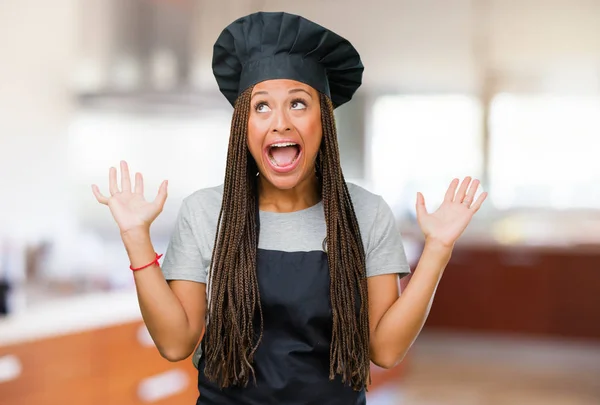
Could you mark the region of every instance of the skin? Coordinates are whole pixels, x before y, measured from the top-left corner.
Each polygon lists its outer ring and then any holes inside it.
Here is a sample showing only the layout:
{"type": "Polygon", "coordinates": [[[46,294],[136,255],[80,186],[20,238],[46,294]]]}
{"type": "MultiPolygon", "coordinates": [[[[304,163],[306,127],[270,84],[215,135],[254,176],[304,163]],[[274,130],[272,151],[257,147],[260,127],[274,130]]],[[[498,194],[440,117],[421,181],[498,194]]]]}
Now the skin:
{"type": "MultiPolygon", "coordinates": [[[[418,192],[416,205],[417,219],[425,238],[423,252],[406,289],[400,294],[397,276],[392,274],[370,277],[368,281],[370,328],[370,356],[373,363],[384,368],[394,367],[403,359],[425,323],[438,285],[456,242],[488,195],[483,192],[476,201],[473,200],[480,181],[466,177],[459,186],[459,179],[453,179],[440,206],[433,214],[427,211],[423,196],[418,192]]],[[[260,209],[268,211],[289,212],[307,208],[317,203],[320,199],[314,165],[322,138],[321,116],[318,93],[312,87],[290,80],[273,80],[260,83],[254,87],[248,129],[248,147],[259,168],[260,209]],[[301,162],[293,172],[283,174],[277,173],[269,168],[263,152],[266,145],[283,138],[292,140],[302,147],[301,162]]],[[[137,294],[143,319],[161,355],[171,361],[180,361],[190,356],[198,343],[205,325],[206,305],[206,284],[187,281],[165,281],[159,266],[155,264],[134,273],[137,294]]],[[[104,196],[96,185],[92,186],[93,193],[101,204],[108,205],[117,224],[133,268],[145,265],[155,259],[155,250],[150,239],[150,225],[163,210],[167,195],[167,181],[162,183],[154,201],[145,201],[142,175],[137,173],[132,187],[127,162],[121,161],[121,188],[118,187],[116,167],[109,170],[109,197],[104,196]]]]}
{"type": "Polygon", "coordinates": [[[315,163],[322,139],[321,111],[319,95],[315,89],[305,84],[291,80],[270,80],[258,84],[254,87],[251,102],[251,108],[248,125],[248,147],[259,169],[259,202],[261,210],[280,212],[290,212],[310,207],[319,201],[318,184],[315,174],[315,163]],[[292,172],[281,174],[271,169],[264,152],[268,145],[281,140],[287,140],[298,144],[302,152],[299,157],[300,163],[292,172]]]}

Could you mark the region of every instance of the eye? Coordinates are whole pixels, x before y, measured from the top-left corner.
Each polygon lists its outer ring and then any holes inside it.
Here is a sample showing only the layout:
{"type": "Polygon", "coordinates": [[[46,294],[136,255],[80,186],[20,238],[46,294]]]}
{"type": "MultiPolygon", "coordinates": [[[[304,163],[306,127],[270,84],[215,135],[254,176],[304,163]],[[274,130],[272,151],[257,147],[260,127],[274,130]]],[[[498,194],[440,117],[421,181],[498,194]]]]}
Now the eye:
{"type": "Polygon", "coordinates": [[[265,102],[257,102],[259,103],[255,104],[255,111],[256,111],[260,113],[271,111],[267,103],[265,102]]]}
{"type": "Polygon", "coordinates": [[[298,110],[299,109],[305,109],[306,107],[306,103],[304,100],[300,99],[296,99],[291,102],[291,108],[294,109],[298,110]]]}

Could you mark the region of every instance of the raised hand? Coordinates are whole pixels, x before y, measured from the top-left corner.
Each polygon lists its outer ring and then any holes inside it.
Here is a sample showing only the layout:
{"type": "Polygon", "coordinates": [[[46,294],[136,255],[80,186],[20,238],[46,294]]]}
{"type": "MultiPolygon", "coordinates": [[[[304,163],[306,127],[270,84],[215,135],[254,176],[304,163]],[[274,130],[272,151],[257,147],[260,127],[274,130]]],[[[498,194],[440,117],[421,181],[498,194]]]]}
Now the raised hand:
{"type": "Polygon", "coordinates": [[[475,194],[480,182],[477,180],[471,181],[471,177],[466,177],[458,189],[459,179],[453,179],[445,195],[444,201],[436,211],[432,213],[427,212],[423,195],[418,192],[416,206],[417,220],[422,231],[427,239],[437,241],[445,246],[452,247],[456,241],[462,234],[470,222],[473,216],[479,209],[487,196],[487,192],[483,192],[475,202],[474,199],[475,194]]]}
{"type": "Polygon", "coordinates": [[[119,227],[121,234],[124,234],[133,230],[149,230],[151,224],[158,216],[162,212],[167,196],[167,187],[168,183],[166,180],[162,182],[159,188],[158,194],[154,200],[150,202],[145,200],[144,195],[143,178],[141,173],[136,173],[134,189],[132,191],[128,164],[124,161],[120,161],[121,177],[121,189],[119,189],[117,182],[117,168],[111,167],[109,171],[109,185],[110,197],[104,196],[99,190],[98,185],[92,185],[92,190],[98,202],[109,206],[112,215],[119,227]]]}

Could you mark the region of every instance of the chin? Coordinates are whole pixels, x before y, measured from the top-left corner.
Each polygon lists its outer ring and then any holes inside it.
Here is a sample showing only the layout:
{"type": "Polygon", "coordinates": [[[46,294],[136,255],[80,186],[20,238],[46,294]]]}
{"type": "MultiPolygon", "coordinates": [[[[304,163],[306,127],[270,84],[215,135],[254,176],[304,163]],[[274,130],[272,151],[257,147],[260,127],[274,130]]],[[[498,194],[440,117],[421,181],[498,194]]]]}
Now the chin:
{"type": "Polygon", "coordinates": [[[280,190],[289,190],[294,188],[305,182],[310,178],[310,174],[314,171],[306,161],[302,156],[300,160],[292,170],[283,170],[280,168],[276,167],[268,161],[262,160],[260,169],[260,175],[274,187],[280,190]]]}
{"type": "Polygon", "coordinates": [[[296,174],[292,174],[282,175],[274,173],[269,173],[268,168],[266,171],[262,171],[261,174],[271,185],[278,189],[283,190],[287,190],[292,189],[299,185],[302,181],[305,176],[300,173],[296,174]]]}

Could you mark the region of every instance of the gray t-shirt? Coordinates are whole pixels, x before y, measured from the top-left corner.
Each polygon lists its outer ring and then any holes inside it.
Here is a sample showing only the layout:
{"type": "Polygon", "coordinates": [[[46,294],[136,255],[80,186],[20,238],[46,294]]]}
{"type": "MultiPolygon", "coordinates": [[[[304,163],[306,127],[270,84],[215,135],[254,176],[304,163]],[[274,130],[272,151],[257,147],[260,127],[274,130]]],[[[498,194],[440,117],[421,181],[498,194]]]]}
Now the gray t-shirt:
{"type": "MultiPolygon", "coordinates": [[[[222,200],[223,185],[198,190],[184,199],[161,267],[166,280],[185,280],[206,283],[211,261],[219,214],[222,200]]],[[[366,256],[366,268],[368,277],[386,274],[398,274],[402,277],[410,273],[410,267],[407,261],[400,233],[396,226],[395,218],[388,204],[380,197],[353,183],[347,183],[358,221],[366,256]]],[[[322,201],[315,205],[306,209],[289,213],[260,212],[260,229],[259,248],[288,252],[317,251],[325,249],[326,225],[322,201]]]]}
{"type": "MultiPolygon", "coordinates": [[[[210,266],[223,192],[223,185],[199,190],[184,199],[178,217],[176,224],[161,267],[166,280],[185,280],[206,283],[210,266]]],[[[402,277],[410,273],[410,269],[399,232],[391,209],[382,198],[352,183],[347,183],[358,221],[366,256],[366,268],[368,277],[386,274],[398,274],[402,277]]],[[[326,250],[326,225],[323,207],[323,202],[306,209],[289,213],[260,212],[260,226],[259,249],[288,252],[306,252],[326,250]]],[[[197,369],[202,353],[200,344],[196,349],[192,358],[193,363],[197,369]]]]}

